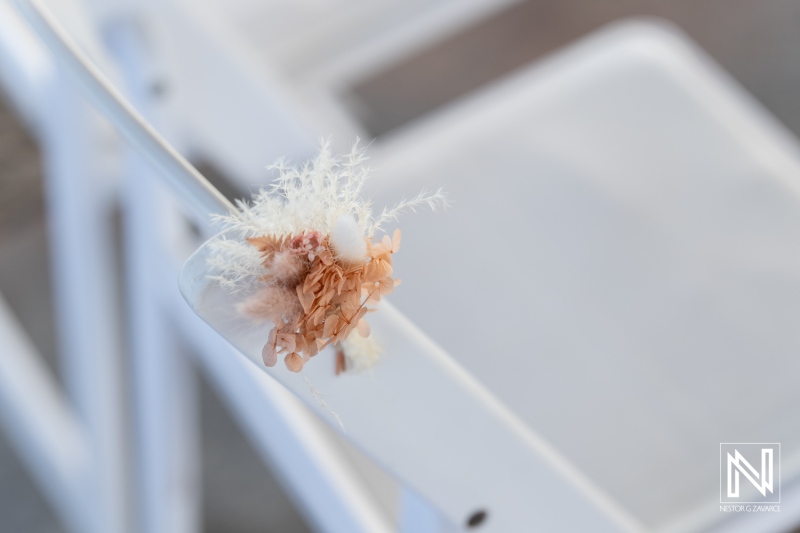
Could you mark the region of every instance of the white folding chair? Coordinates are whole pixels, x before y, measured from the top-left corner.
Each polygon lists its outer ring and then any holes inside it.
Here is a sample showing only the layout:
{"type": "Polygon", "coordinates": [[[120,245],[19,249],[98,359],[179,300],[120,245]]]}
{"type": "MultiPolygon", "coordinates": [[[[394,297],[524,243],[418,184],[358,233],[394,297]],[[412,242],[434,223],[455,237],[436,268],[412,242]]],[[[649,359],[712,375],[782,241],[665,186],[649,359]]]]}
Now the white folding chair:
{"type": "Polygon", "coordinates": [[[127,19],[137,27],[140,48],[147,57],[154,83],[164,90],[154,110],[163,119],[160,129],[170,141],[191,156],[198,155],[220,168],[244,190],[263,181],[262,168],[281,156],[303,161],[315,152],[320,137],[330,137],[337,150],[347,150],[354,137],[368,138],[357,117],[358,109],[351,87],[375,72],[442,39],[519,0],[366,1],[362,0],[315,1],[195,1],[133,2],[122,0],[112,3],[90,2],[100,31],[127,19]]]}
{"type": "MultiPolygon", "coordinates": [[[[718,444],[735,431],[784,442],[784,480],[796,479],[797,430],[778,416],[797,407],[788,376],[795,372],[791,329],[793,277],[787,266],[797,261],[792,194],[800,169],[795,142],[707,61],[672,32],[648,23],[612,28],[401,133],[376,151],[383,179],[373,192],[378,199],[438,178],[452,191],[455,210],[434,220],[424,213],[403,221],[405,243],[396,266],[409,281],[393,300],[415,320],[413,324],[388,304],[375,316],[374,327],[388,351],[371,376],[333,376],[324,365],[310,365],[306,373],[345,422],[348,438],[436,507],[455,528],[478,522],[481,531],[549,530],[556,531],[699,531],[734,526],[743,531],[780,531],[800,517],[797,494],[787,489],[783,513],[721,523],[715,507],[718,444]],[[722,411],[779,413],[749,426],[722,411]],[[748,364],[764,356],[783,373],[764,372],[754,381],[748,364]],[[758,393],[744,398],[735,394],[743,383],[758,393]],[[675,389],[685,393],[686,403],[668,399],[675,389]],[[736,363],[718,374],[720,362],[736,363]],[[768,341],[769,354],[758,351],[768,341]]],[[[197,312],[257,365],[252,366],[221,348],[201,350],[204,363],[218,372],[229,391],[258,372],[262,339],[219,318],[227,297],[210,284],[202,247],[183,268],[182,291],[197,312]]],[[[200,212],[224,204],[182,160],[131,120],[129,114],[87,77],[90,91],[157,167],[200,212]]],[[[268,372],[330,422],[300,377],[276,368],[268,372]]],[[[341,500],[346,516],[369,528],[354,502],[365,501],[357,495],[341,500]]],[[[440,527],[411,499],[410,509],[419,509],[420,522],[405,521],[408,530],[440,527]]],[[[258,393],[241,392],[236,401],[246,418],[258,393]]],[[[178,318],[188,338],[202,329],[189,318],[178,318]]],[[[288,406],[276,412],[301,421],[288,406]]],[[[165,289],[162,306],[175,299],[165,289]]]]}

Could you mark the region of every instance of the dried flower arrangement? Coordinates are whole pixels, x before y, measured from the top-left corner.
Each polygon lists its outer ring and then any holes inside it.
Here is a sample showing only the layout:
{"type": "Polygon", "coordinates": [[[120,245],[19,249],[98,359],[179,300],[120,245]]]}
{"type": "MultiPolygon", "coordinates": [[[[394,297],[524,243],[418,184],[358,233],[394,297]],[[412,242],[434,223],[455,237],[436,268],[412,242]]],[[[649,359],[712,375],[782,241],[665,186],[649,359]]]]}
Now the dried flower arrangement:
{"type": "Polygon", "coordinates": [[[396,218],[401,211],[426,205],[433,209],[447,204],[441,190],[431,193],[422,192],[373,218],[370,202],[361,198],[360,193],[369,174],[363,151],[356,145],[343,163],[333,157],[326,143],[312,162],[301,167],[290,167],[280,163],[274,166],[279,175],[272,187],[256,194],[252,203],[238,202],[236,212],[218,218],[228,230],[213,241],[210,262],[218,274],[215,278],[223,288],[244,295],[237,307],[240,313],[259,322],[272,323],[262,354],[265,366],[276,366],[278,355],[283,355],[286,367],[293,372],[301,371],[305,363],[330,344],[336,347],[335,369],[337,374],[348,369],[361,370],[371,367],[380,357],[379,345],[370,336],[370,326],[364,318],[384,296],[391,293],[401,280],[393,278],[392,255],[400,249],[400,230],[375,242],[374,236],[386,222],[396,218]]]}

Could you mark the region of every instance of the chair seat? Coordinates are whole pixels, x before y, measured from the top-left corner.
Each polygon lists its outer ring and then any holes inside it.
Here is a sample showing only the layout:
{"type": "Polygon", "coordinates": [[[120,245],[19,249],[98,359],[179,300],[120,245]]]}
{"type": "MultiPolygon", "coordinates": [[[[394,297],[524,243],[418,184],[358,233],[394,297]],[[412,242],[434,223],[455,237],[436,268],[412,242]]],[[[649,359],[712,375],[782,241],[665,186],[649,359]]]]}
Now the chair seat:
{"type": "Polygon", "coordinates": [[[796,378],[800,370],[800,152],[793,138],[677,32],[653,23],[639,22],[617,25],[524,72],[517,73],[478,96],[459,103],[385,141],[372,164],[380,170],[372,190],[377,206],[431,184],[445,186],[454,205],[447,214],[418,213],[400,220],[404,247],[396,257],[396,275],[407,280],[390,299],[528,424],[643,523],[659,531],[693,531],[719,521],[719,442],[782,442],[784,486],[797,477],[800,458],[799,391],[796,378]]]}

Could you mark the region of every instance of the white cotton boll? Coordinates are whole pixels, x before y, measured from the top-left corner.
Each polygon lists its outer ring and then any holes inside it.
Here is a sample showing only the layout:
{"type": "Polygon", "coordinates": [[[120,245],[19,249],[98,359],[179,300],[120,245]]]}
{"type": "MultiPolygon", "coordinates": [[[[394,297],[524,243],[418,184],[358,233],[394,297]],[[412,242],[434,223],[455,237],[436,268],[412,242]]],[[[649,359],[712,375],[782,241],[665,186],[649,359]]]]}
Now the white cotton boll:
{"type": "Polygon", "coordinates": [[[343,342],[342,345],[345,358],[345,364],[346,372],[359,373],[371,369],[379,360],[383,352],[382,347],[375,339],[372,335],[364,337],[357,331],[353,330],[343,342]]]}
{"type": "Polygon", "coordinates": [[[358,264],[365,261],[367,254],[367,246],[364,234],[353,216],[349,215],[342,215],[336,221],[330,234],[330,242],[337,258],[345,262],[358,264]]]}

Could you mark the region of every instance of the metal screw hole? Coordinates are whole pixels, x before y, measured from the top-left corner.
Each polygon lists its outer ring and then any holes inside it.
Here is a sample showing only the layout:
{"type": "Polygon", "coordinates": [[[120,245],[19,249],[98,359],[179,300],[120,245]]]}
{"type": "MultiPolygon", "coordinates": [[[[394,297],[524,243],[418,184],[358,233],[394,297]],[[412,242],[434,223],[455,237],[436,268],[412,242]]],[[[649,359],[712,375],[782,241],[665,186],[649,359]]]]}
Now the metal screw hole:
{"type": "Polygon", "coordinates": [[[486,510],[479,510],[470,515],[467,521],[467,527],[471,529],[477,528],[483,524],[488,516],[486,510]]]}
{"type": "Polygon", "coordinates": [[[166,83],[160,80],[155,80],[150,83],[149,89],[151,97],[158,99],[166,95],[167,87],[166,83]]]}

